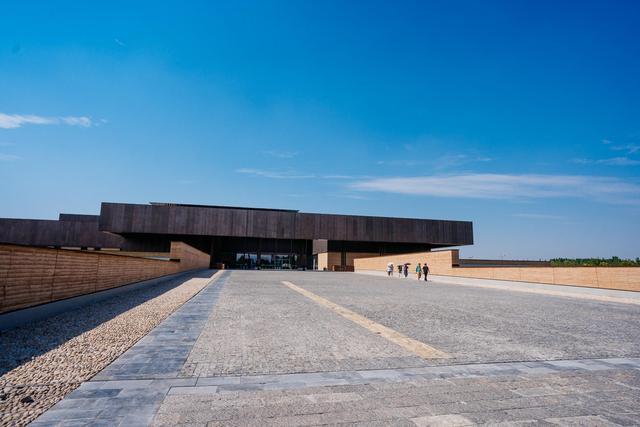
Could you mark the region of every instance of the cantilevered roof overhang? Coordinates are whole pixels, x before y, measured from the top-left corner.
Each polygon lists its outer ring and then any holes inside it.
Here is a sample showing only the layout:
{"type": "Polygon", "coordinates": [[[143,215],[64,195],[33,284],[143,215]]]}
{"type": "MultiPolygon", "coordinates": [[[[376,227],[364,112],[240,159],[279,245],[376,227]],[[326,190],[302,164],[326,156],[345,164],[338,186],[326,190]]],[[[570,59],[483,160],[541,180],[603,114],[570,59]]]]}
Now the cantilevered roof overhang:
{"type": "Polygon", "coordinates": [[[136,234],[248,237],[257,238],[351,241],[370,242],[418,243],[436,246],[456,246],[473,244],[473,222],[443,220],[307,213],[291,210],[178,204],[170,203],[132,204],[103,202],[100,209],[99,230],[125,235],[136,234]]]}

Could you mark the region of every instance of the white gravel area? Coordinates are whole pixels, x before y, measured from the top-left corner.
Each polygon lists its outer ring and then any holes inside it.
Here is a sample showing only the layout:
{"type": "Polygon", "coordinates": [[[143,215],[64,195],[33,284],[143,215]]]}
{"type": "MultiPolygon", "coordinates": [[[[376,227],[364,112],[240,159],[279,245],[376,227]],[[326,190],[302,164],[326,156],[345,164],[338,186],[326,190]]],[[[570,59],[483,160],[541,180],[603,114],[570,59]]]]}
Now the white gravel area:
{"type": "Polygon", "coordinates": [[[19,426],[28,424],[80,385],[91,378],[124,352],[183,304],[205,287],[211,280],[211,271],[187,280],[188,275],[170,279],[150,287],[133,291],[40,321],[0,333],[0,426],[19,426]]]}

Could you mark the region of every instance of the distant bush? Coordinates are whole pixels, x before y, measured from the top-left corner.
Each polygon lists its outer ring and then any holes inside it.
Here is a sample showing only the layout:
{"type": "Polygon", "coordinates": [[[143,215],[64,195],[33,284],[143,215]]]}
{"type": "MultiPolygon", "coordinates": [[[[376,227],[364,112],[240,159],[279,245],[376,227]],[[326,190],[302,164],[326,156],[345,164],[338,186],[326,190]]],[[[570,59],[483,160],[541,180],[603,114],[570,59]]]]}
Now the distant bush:
{"type": "Polygon", "coordinates": [[[551,266],[556,267],[640,267],[640,258],[630,259],[622,259],[616,256],[609,258],[579,258],[575,259],[565,258],[555,258],[550,260],[551,266]]]}

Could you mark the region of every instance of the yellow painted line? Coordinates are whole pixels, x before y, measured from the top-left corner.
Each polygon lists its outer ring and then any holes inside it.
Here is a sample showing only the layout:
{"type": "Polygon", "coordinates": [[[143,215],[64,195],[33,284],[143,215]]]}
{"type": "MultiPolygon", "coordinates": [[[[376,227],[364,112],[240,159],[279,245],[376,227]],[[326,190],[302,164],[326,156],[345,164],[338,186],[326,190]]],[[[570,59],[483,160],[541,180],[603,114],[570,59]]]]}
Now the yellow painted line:
{"type": "Polygon", "coordinates": [[[350,310],[319,296],[288,281],[281,281],[284,285],[310,299],[320,305],[330,309],[345,318],[390,341],[402,347],[412,353],[424,359],[435,359],[450,358],[448,354],[424,343],[411,338],[401,333],[373,321],[350,310]]]}

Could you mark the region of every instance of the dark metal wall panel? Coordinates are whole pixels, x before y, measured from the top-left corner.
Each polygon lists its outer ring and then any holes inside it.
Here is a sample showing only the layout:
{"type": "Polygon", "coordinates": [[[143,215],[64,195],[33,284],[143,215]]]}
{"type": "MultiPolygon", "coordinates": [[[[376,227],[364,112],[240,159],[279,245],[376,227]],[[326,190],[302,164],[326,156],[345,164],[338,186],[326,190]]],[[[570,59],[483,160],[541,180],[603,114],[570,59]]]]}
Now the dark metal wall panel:
{"type": "Polygon", "coordinates": [[[61,221],[87,222],[92,222],[97,223],[99,220],[99,215],[76,214],[60,213],[58,219],[61,221]]]}
{"type": "Polygon", "coordinates": [[[41,246],[95,247],[104,247],[112,248],[121,247],[124,241],[123,237],[113,234],[98,231],[98,222],[81,221],[79,222],[71,221],[45,220],[13,219],[0,219],[0,242],[24,245],[41,246]]]}
{"type": "Polygon", "coordinates": [[[302,213],[298,213],[295,218],[295,234],[297,238],[309,240],[313,240],[315,235],[315,217],[312,215],[302,213]]]}
{"type": "Polygon", "coordinates": [[[135,205],[103,203],[100,218],[100,230],[118,233],[136,233],[247,237],[282,239],[301,239],[305,240],[324,239],[328,240],[415,243],[439,245],[464,245],[473,243],[472,222],[340,215],[300,213],[293,211],[194,206],[166,205],[135,205]]]}

